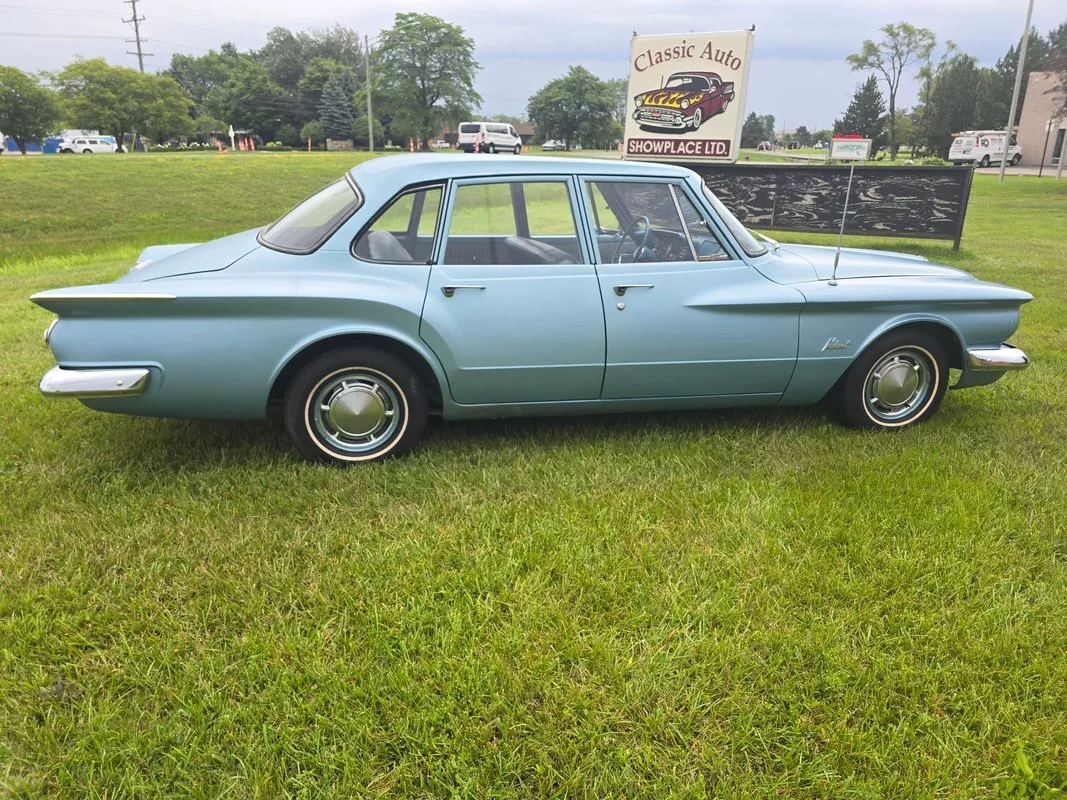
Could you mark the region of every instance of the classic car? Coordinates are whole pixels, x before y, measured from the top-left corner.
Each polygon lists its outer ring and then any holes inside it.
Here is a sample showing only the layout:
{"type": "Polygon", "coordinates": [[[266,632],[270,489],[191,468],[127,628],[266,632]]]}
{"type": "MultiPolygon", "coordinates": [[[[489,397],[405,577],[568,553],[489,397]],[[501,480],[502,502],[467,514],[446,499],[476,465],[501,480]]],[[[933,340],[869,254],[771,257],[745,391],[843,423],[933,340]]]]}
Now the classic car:
{"type": "Polygon", "coordinates": [[[708,119],[724,111],[734,96],[734,82],[722,82],[719,74],[712,72],[682,72],[671,75],[662,88],[641,93],[634,98],[636,108],[632,116],[642,129],[676,132],[698,129],[708,119]]]}
{"type": "Polygon", "coordinates": [[[833,247],[779,244],[747,230],[690,169],[669,165],[595,159],[511,156],[485,161],[420,153],[366,160],[270,225],[206,243],[149,247],[115,283],[41,291],[31,301],[58,315],[44,335],[58,363],[39,383],[45,396],[72,397],[100,411],[168,417],[263,418],[277,408],[299,453],[314,461],[351,464],[405,453],[419,441],[430,413],[456,419],[751,406],[804,406],[828,399],[844,422],[862,428],[899,429],[930,418],[946,394],[952,369],[960,370],[954,388],[980,386],[1027,365],[1025,353],[1007,343],[1032,295],[909,255],[846,248],[835,270],[833,247]]]}

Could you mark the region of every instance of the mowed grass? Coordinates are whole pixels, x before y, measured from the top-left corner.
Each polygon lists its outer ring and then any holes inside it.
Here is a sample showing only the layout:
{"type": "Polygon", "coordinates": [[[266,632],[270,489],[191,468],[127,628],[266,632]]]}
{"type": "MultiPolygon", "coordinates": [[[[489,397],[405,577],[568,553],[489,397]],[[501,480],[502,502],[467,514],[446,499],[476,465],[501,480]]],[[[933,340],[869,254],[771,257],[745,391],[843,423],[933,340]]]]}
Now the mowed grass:
{"type": "Polygon", "coordinates": [[[201,239],[262,224],[343,171],[352,155],[0,159],[0,347],[0,797],[646,797],[977,798],[994,796],[1021,749],[1042,784],[1067,780],[1067,237],[1067,183],[977,176],[962,251],[941,243],[856,239],[853,243],[919,252],[1034,292],[1015,340],[1035,359],[1032,369],[988,387],[951,394],[931,423],[894,435],[846,431],[813,410],[667,414],[433,425],[423,446],[409,458],[345,472],[302,464],[275,426],[120,418],[39,397],[35,381],[53,363],[39,336],[51,317],[25,300],[40,288],[112,280],[146,244],[201,239]]]}

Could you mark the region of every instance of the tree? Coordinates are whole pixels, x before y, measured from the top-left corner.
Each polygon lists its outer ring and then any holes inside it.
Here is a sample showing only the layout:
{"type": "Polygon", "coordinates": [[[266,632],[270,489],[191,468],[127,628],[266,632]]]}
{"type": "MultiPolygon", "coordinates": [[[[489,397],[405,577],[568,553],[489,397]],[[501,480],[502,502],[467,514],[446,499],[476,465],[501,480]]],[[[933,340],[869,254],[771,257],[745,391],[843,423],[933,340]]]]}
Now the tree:
{"type": "Polygon", "coordinates": [[[569,146],[579,143],[586,147],[608,147],[619,134],[618,124],[615,118],[615,98],[610,86],[581,66],[571,66],[565,76],[552,80],[530,97],[527,108],[530,119],[534,122],[541,138],[562,140],[569,146]]]}
{"type": "Polygon", "coordinates": [[[346,89],[345,82],[339,73],[330,78],[323,90],[319,107],[319,114],[325,135],[329,139],[347,139],[351,137],[354,123],[353,104],[353,97],[346,89]]]}
{"type": "Polygon", "coordinates": [[[512,126],[518,125],[523,123],[523,120],[518,116],[503,114],[496,114],[485,118],[489,121],[511,124],[512,126]]]}
{"type": "Polygon", "coordinates": [[[628,83],[628,78],[617,78],[605,81],[614,100],[615,106],[615,117],[620,125],[625,125],[627,105],[628,83]]]}
{"type": "Polygon", "coordinates": [[[224,83],[214,86],[204,100],[203,108],[206,113],[223,120],[237,129],[252,129],[267,141],[273,139],[276,129],[287,123],[295,125],[303,118],[297,99],[289,95],[271,79],[266,68],[250,58],[242,58],[234,64],[230,75],[224,83]]]}
{"type": "Polygon", "coordinates": [[[794,140],[802,147],[810,147],[812,144],[812,137],[806,126],[798,126],[795,131],[794,136],[794,140]]]}
{"type": "Polygon", "coordinates": [[[14,67],[0,65],[0,129],[14,139],[21,153],[25,154],[27,141],[43,139],[59,121],[59,109],[53,92],[39,86],[31,76],[14,67]]]}
{"type": "Polygon", "coordinates": [[[315,120],[307,123],[300,129],[300,138],[302,142],[307,142],[309,138],[314,146],[319,146],[324,142],[325,138],[323,127],[320,121],[315,120]]]}
{"type": "Polygon", "coordinates": [[[872,153],[876,152],[884,143],[887,121],[885,101],[879,89],[876,77],[872,74],[856,91],[842,119],[834,121],[834,134],[857,134],[872,140],[872,153]]]}
{"type": "Polygon", "coordinates": [[[761,140],[765,140],[772,143],[776,141],[776,123],[774,115],[768,114],[759,117],[761,129],[761,140]]]}
{"type": "Polygon", "coordinates": [[[748,149],[755,149],[763,138],[763,131],[761,119],[755,112],[751,112],[746,119],[742,127],[740,147],[748,149]]]}
{"type": "Polygon", "coordinates": [[[307,64],[305,71],[298,83],[298,91],[299,105],[304,114],[311,115],[319,114],[323,91],[329,80],[335,76],[345,75],[346,86],[356,87],[357,83],[356,75],[351,67],[329,58],[316,58],[307,64]]]}
{"type": "Polygon", "coordinates": [[[896,158],[897,144],[895,129],[896,97],[905,69],[911,65],[928,61],[936,43],[936,36],[928,29],[914,26],[909,23],[903,22],[896,24],[887,24],[880,29],[885,37],[879,44],[869,39],[863,42],[860,52],[846,57],[853,70],[864,71],[873,71],[879,74],[886,83],[889,95],[889,142],[890,158],[896,158]]]}
{"type": "Polygon", "coordinates": [[[958,54],[949,59],[936,75],[932,96],[926,112],[923,133],[925,143],[929,150],[943,158],[947,158],[954,132],[974,128],[978,92],[980,83],[980,72],[973,57],[963,54],[958,54]]]}
{"type": "Polygon", "coordinates": [[[113,136],[121,145],[127,133],[143,132],[155,137],[189,132],[193,126],[190,114],[192,101],[177,82],[167,75],[143,73],[133,69],[108,65],[103,58],[84,60],[78,59],[68,65],[55,77],[70,120],[76,127],[97,129],[113,136]]]}
{"type": "Polygon", "coordinates": [[[465,35],[462,28],[431,15],[415,13],[397,13],[394,19],[394,27],[382,33],[377,53],[376,90],[392,112],[391,126],[393,134],[411,135],[419,140],[423,149],[429,149],[429,140],[439,132],[442,125],[470,115],[470,110],[482,101],[474,87],[474,77],[480,67],[474,58],[474,41],[465,35]]]}

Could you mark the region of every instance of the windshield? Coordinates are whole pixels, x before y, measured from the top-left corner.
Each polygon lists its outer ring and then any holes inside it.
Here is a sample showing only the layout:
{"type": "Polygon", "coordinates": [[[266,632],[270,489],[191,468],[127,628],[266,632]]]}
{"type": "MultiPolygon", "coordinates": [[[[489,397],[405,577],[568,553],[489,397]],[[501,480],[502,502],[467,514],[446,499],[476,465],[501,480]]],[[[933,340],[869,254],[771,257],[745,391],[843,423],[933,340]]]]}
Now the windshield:
{"type": "Polygon", "coordinates": [[[671,76],[664,88],[683,88],[693,90],[705,90],[709,87],[706,79],[700,76],[682,75],[671,76]]]}
{"type": "Polygon", "coordinates": [[[767,247],[759,242],[755,237],[726,207],[706,185],[702,185],[703,192],[720,218],[730,231],[738,243],[749,256],[759,256],[768,252],[767,247]]]}
{"type": "Polygon", "coordinates": [[[271,248],[293,253],[304,254],[312,252],[337,230],[362,203],[362,198],[352,183],[343,178],[330,184],[298,205],[260,233],[259,238],[260,243],[271,248]]]}

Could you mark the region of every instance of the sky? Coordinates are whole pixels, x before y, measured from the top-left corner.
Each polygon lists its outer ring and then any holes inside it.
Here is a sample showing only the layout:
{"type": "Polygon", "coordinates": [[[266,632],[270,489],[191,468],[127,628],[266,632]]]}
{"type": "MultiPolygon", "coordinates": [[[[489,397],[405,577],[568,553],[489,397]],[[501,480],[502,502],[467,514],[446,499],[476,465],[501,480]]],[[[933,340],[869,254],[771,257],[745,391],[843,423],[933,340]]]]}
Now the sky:
{"type": "MultiPolygon", "coordinates": [[[[262,46],[268,29],[278,24],[296,31],[339,24],[373,36],[391,24],[394,13],[408,11],[430,13],[462,26],[475,43],[481,69],[475,86],[483,97],[482,114],[524,114],[528,97],[547,82],[566,73],[570,65],[582,65],[604,79],[627,76],[631,35],[737,30],[757,26],[746,112],[775,115],[778,129],[830,127],[866,75],[852,72],[844,60],[867,38],[879,39],[878,28],[886,23],[904,21],[933,30],[940,40],[951,39],[985,65],[992,65],[1022,35],[1027,0],[837,0],[736,0],[730,3],[701,0],[514,0],[492,7],[466,0],[382,0],[373,4],[323,0],[305,4],[282,0],[182,0],[137,0],[147,52],[146,70],[165,70],[174,52],[201,54],[229,39],[244,51],[262,46]]],[[[136,66],[136,56],[127,54],[133,30],[120,19],[130,16],[130,4],[115,0],[56,0],[55,6],[35,0],[0,0],[0,63],[31,71],[58,69],[77,55],[106,58],[110,63],[136,66]]],[[[1034,0],[1033,24],[1042,34],[1064,21],[1067,11],[1062,0],[1034,0]]],[[[898,95],[898,108],[914,104],[918,85],[909,77],[898,95]]]]}

